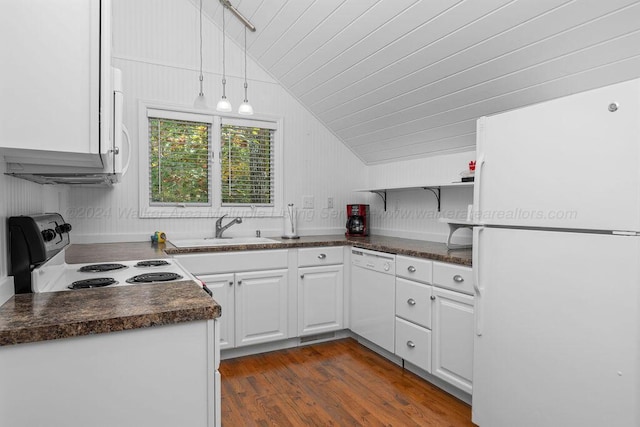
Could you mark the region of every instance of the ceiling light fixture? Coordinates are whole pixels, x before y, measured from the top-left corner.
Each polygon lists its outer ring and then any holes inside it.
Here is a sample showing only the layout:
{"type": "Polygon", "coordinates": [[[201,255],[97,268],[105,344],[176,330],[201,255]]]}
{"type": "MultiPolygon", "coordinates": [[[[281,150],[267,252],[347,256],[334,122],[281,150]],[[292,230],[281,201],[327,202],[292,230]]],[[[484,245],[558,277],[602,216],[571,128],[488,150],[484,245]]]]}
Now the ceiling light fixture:
{"type": "Polygon", "coordinates": [[[207,109],[208,107],[206,98],[203,92],[203,47],[202,24],[202,5],[203,1],[200,0],[200,6],[199,17],[200,21],[199,34],[199,44],[200,72],[199,76],[200,90],[199,94],[194,102],[194,107],[200,109],[207,109]]]}
{"type": "Polygon", "coordinates": [[[222,46],[222,95],[221,99],[217,102],[216,110],[222,112],[231,112],[232,108],[231,104],[226,97],[226,67],[225,60],[226,52],[225,41],[226,35],[225,12],[224,2],[223,5],[223,10],[222,17],[223,23],[222,46]]]}
{"type": "Polygon", "coordinates": [[[242,115],[253,115],[254,113],[253,107],[249,104],[247,96],[247,90],[248,86],[247,81],[247,49],[246,45],[247,35],[247,28],[245,25],[244,32],[244,94],[245,94],[243,103],[239,106],[238,113],[242,115]]]}

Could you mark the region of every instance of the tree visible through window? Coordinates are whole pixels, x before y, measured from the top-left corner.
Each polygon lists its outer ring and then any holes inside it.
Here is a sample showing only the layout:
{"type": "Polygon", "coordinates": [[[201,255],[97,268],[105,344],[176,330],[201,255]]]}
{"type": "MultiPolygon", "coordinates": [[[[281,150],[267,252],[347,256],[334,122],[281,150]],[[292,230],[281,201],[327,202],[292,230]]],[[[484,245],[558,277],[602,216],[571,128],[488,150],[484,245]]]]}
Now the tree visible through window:
{"type": "Polygon", "coordinates": [[[197,122],[149,117],[149,165],[150,203],[156,205],[181,203],[198,205],[210,204],[209,168],[210,124],[197,122]]]}
{"type": "Polygon", "coordinates": [[[274,129],[258,127],[252,127],[223,124],[221,128],[221,199],[223,204],[232,205],[252,205],[273,206],[274,200],[274,154],[273,139],[274,129]]]}
{"type": "Polygon", "coordinates": [[[140,170],[140,216],[146,218],[167,218],[218,217],[222,215],[275,217],[282,215],[283,158],[282,120],[219,116],[189,109],[141,103],[140,116],[141,165],[140,170]]]}

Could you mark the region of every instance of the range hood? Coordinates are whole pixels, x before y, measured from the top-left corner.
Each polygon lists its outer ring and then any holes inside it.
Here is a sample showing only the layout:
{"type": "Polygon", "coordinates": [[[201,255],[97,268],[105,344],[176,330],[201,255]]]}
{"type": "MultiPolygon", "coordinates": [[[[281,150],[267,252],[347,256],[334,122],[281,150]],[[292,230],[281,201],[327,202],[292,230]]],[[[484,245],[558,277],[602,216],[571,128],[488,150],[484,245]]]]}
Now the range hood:
{"type": "Polygon", "coordinates": [[[122,176],[126,171],[126,167],[115,166],[121,163],[115,153],[108,153],[104,155],[83,155],[73,156],[66,152],[67,160],[61,166],[56,160],[61,153],[40,153],[40,156],[26,157],[21,153],[17,156],[5,152],[6,170],[4,174],[42,184],[58,184],[92,186],[110,186],[120,181],[122,176]]]}

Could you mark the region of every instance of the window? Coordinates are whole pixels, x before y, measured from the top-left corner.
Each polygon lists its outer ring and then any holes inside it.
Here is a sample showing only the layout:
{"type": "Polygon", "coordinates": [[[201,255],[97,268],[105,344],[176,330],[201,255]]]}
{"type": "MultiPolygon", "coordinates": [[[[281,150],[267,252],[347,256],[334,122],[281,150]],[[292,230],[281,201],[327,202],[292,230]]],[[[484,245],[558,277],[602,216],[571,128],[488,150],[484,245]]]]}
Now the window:
{"type": "Polygon", "coordinates": [[[246,121],[231,120],[223,118],[221,126],[221,194],[222,204],[231,206],[236,205],[273,206],[275,177],[274,162],[274,140],[275,128],[269,123],[252,123],[248,127],[246,121]]]}
{"type": "Polygon", "coordinates": [[[155,117],[149,117],[149,139],[150,205],[162,206],[168,203],[179,203],[210,206],[209,171],[209,153],[211,129],[210,123],[170,119],[155,117]]]}
{"type": "Polygon", "coordinates": [[[273,121],[223,117],[193,112],[186,109],[175,109],[141,104],[140,117],[140,217],[216,217],[225,214],[240,216],[282,216],[282,182],[280,121],[273,121]]]}

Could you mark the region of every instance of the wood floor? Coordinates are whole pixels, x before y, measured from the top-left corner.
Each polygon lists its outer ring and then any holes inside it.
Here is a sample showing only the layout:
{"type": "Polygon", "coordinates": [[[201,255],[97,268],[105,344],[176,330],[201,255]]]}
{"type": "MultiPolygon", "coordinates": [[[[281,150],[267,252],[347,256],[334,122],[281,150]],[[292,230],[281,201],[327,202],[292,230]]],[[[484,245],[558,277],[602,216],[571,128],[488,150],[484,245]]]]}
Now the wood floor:
{"type": "Polygon", "coordinates": [[[222,361],[220,368],[222,379],[222,425],[226,427],[245,426],[466,426],[472,426],[470,407],[452,396],[380,356],[349,338],[327,343],[222,361]]]}

